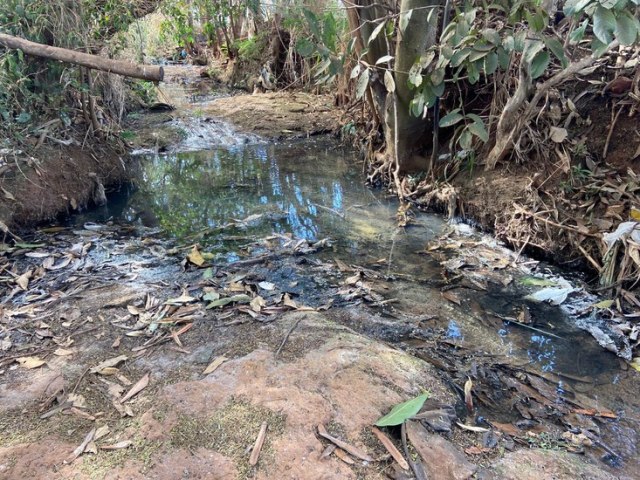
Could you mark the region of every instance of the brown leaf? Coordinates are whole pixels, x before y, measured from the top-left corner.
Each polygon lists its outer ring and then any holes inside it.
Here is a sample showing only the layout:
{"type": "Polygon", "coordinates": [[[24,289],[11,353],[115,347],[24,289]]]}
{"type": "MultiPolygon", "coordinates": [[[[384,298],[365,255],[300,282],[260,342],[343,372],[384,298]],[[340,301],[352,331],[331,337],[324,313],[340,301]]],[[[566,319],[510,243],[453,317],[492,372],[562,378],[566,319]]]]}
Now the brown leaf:
{"type": "Polygon", "coordinates": [[[263,422],[260,430],[253,447],[249,461],[250,466],[255,466],[258,462],[259,456],[264,443],[266,437],[267,427],[267,422],[263,422]]]}
{"type": "Polygon", "coordinates": [[[450,291],[444,291],[446,292],[441,292],[442,297],[449,301],[458,305],[461,305],[461,301],[459,297],[454,293],[450,291]]]}
{"type": "Polygon", "coordinates": [[[333,453],[341,460],[347,464],[350,465],[354,465],[355,461],[349,457],[345,451],[340,449],[341,448],[336,448],[333,453]]]}
{"type": "Polygon", "coordinates": [[[198,246],[194,246],[191,251],[187,256],[187,260],[193,264],[199,267],[203,265],[205,262],[205,260],[200,252],[197,247],[198,246]]]}
{"type": "Polygon", "coordinates": [[[83,453],[91,441],[93,440],[96,430],[94,427],[86,436],[82,443],[76,448],[68,458],[67,461],[69,463],[73,462],[77,458],[83,453]]]}
{"type": "Polygon", "coordinates": [[[375,436],[378,438],[385,448],[394,459],[398,463],[402,469],[407,470],[409,469],[409,465],[403,456],[390,439],[380,430],[376,427],[372,427],[372,430],[375,436]]]}
{"type": "Polygon", "coordinates": [[[42,366],[47,362],[37,357],[29,356],[27,357],[21,357],[16,359],[16,363],[17,362],[23,367],[29,369],[34,369],[42,366]]]}
{"type": "Polygon", "coordinates": [[[227,360],[227,358],[223,356],[220,356],[215,359],[207,366],[203,372],[203,375],[207,375],[214,372],[215,370],[227,360]]]}
{"type": "Polygon", "coordinates": [[[127,448],[133,445],[133,441],[129,440],[124,440],[126,441],[121,441],[115,444],[109,445],[100,446],[100,449],[105,450],[115,450],[127,448]]]}
{"type": "Polygon", "coordinates": [[[329,434],[323,424],[318,424],[318,434],[322,437],[328,440],[357,458],[368,462],[372,462],[373,458],[368,455],[357,448],[329,434]]]}
{"type": "MultiPolygon", "coordinates": [[[[105,360],[89,370],[92,373],[97,373],[105,375],[104,370],[115,367],[122,362],[126,361],[129,358],[125,355],[120,355],[120,356],[105,360]]],[[[112,372],[111,374],[116,373],[112,372]]]]}
{"type": "Polygon", "coordinates": [[[141,391],[148,386],[150,378],[149,372],[147,373],[137,382],[133,386],[125,396],[120,399],[120,403],[124,403],[136,395],[141,391]]]}
{"type": "Polygon", "coordinates": [[[473,384],[472,379],[468,378],[464,385],[464,389],[465,403],[467,410],[470,414],[473,414],[474,407],[472,394],[473,384]]]}
{"type": "Polygon", "coordinates": [[[27,290],[33,271],[30,269],[15,279],[17,285],[23,290],[27,290]]]}

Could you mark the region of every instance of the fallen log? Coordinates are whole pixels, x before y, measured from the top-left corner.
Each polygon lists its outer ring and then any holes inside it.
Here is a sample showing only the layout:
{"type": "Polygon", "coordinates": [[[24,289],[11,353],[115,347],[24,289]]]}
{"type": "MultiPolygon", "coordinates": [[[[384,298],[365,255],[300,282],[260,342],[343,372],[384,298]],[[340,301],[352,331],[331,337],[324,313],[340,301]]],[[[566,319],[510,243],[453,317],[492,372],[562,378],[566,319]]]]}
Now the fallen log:
{"type": "Polygon", "coordinates": [[[162,81],[164,76],[164,70],[161,66],[142,65],[120,60],[111,59],[99,56],[57,47],[41,44],[6,34],[0,33],[0,45],[10,49],[17,49],[23,51],[25,54],[35,56],[56,60],[110,73],[156,82],[162,81]]]}

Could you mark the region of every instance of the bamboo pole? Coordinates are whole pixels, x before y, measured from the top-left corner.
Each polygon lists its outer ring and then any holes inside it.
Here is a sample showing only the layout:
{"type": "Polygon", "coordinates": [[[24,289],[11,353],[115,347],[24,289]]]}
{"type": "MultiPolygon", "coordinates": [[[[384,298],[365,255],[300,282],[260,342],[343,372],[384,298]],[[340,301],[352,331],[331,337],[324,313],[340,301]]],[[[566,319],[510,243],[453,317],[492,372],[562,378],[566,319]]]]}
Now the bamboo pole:
{"type": "Polygon", "coordinates": [[[0,33],[0,45],[10,49],[17,49],[22,51],[26,54],[60,61],[120,75],[156,82],[162,81],[164,76],[164,70],[161,66],[143,65],[120,60],[116,60],[90,54],[42,44],[34,42],[6,34],[0,33]]]}

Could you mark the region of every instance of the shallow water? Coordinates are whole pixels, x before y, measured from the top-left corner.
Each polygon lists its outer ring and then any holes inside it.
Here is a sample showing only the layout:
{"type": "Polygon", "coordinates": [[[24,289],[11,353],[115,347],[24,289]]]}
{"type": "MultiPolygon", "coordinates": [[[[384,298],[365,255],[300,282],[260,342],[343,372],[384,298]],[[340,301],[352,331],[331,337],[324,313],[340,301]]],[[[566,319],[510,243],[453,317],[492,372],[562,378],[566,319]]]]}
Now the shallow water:
{"type": "MultiPolygon", "coordinates": [[[[534,370],[561,374],[567,385],[596,398],[610,399],[622,408],[625,404],[617,394],[621,373],[618,359],[598,345],[590,335],[578,329],[560,308],[522,300],[527,292],[515,282],[508,286],[462,294],[462,306],[454,306],[442,298],[438,283],[442,278],[442,266],[424,254],[425,245],[444,231],[448,224],[437,215],[418,214],[409,228],[397,229],[396,222],[397,201],[366,187],[356,154],[328,139],[320,138],[281,144],[251,143],[160,155],[150,155],[143,158],[143,175],[136,188],[114,199],[100,213],[103,220],[109,218],[161,228],[183,245],[197,243],[223,261],[232,261],[260,252],[257,240],[276,234],[314,241],[330,237],[334,248],[319,255],[324,260],[338,258],[349,264],[375,268],[384,276],[394,276],[394,281],[387,282],[385,297],[397,299],[393,309],[416,317],[434,312],[434,304],[440,309],[432,327],[447,339],[468,344],[534,370]],[[482,323],[478,313],[488,312],[513,317],[525,304],[534,320],[533,329],[507,322],[482,323]]],[[[613,438],[623,449],[629,447],[622,438],[613,438]]],[[[283,273],[273,272],[275,283],[283,273]]]]}

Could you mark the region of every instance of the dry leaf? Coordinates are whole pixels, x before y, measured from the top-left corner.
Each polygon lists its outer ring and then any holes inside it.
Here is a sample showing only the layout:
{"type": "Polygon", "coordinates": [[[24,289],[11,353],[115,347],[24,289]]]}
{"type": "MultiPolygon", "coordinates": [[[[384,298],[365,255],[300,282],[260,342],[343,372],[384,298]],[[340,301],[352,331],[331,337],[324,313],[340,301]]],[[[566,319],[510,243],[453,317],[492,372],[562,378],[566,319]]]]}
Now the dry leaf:
{"type": "Polygon", "coordinates": [[[97,429],[94,435],[94,439],[92,440],[96,441],[110,433],[110,430],[108,425],[103,425],[97,429]]]}
{"type": "Polygon", "coordinates": [[[402,469],[407,470],[409,469],[409,465],[403,456],[397,448],[389,438],[380,430],[376,427],[372,427],[372,430],[375,436],[378,438],[385,448],[394,459],[398,463],[402,469]]]}
{"type": "Polygon", "coordinates": [[[472,392],[473,384],[472,379],[468,378],[464,386],[464,391],[465,403],[467,410],[471,414],[473,414],[473,408],[474,410],[472,392]]]}
{"type": "Polygon", "coordinates": [[[567,139],[568,135],[568,133],[566,129],[558,127],[552,127],[554,126],[550,127],[550,136],[551,140],[557,143],[561,143],[567,139]]]}
{"type": "Polygon", "coordinates": [[[213,372],[221,365],[227,360],[227,358],[223,356],[219,356],[210,363],[203,372],[203,375],[207,375],[213,372]]]}
{"type": "Polygon", "coordinates": [[[91,368],[89,371],[92,373],[98,373],[104,375],[112,374],[116,372],[107,373],[103,372],[106,370],[115,367],[122,362],[126,361],[129,358],[125,355],[120,355],[120,356],[109,359],[102,362],[96,366],[91,368]]]}
{"type": "Polygon", "coordinates": [[[372,457],[353,446],[329,434],[323,424],[318,424],[318,433],[320,436],[333,443],[340,448],[346,451],[355,457],[360,459],[364,461],[371,462],[373,461],[372,457]]]}
{"type": "Polygon", "coordinates": [[[456,422],[457,425],[462,429],[478,433],[483,433],[488,432],[491,430],[486,428],[480,427],[467,425],[460,422],[456,422]]]}
{"type": "Polygon", "coordinates": [[[340,449],[341,448],[336,448],[333,453],[341,460],[347,464],[350,465],[354,465],[355,461],[349,457],[345,451],[340,449]]]}
{"type": "Polygon", "coordinates": [[[205,262],[205,260],[200,252],[197,247],[198,246],[194,246],[191,251],[187,256],[187,260],[193,264],[199,267],[203,265],[205,262]]]}
{"type": "Polygon", "coordinates": [[[288,293],[285,293],[283,299],[283,303],[284,305],[294,309],[297,309],[298,307],[295,301],[293,301],[290,297],[288,293]]]}
{"type": "Polygon", "coordinates": [[[57,348],[53,353],[57,356],[66,356],[71,355],[75,352],[72,350],[65,349],[61,348],[57,348]]]}
{"type": "Polygon", "coordinates": [[[141,391],[149,385],[150,375],[147,373],[135,384],[133,386],[129,391],[120,401],[120,403],[124,403],[136,395],[141,391]]]}
{"type": "Polygon", "coordinates": [[[40,367],[47,362],[37,357],[29,356],[27,357],[21,357],[16,359],[16,363],[17,362],[23,367],[29,369],[34,369],[40,367]]]}
{"type": "Polygon", "coordinates": [[[68,457],[67,462],[70,463],[72,462],[84,452],[86,448],[93,439],[96,431],[94,427],[87,435],[81,444],[74,450],[72,454],[68,457]]]}
{"type": "Polygon", "coordinates": [[[27,290],[33,271],[30,269],[21,275],[15,280],[17,285],[23,290],[27,290]]]}
{"type": "Polygon", "coordinates": [[[250,302],[250,306],[252,310],[259,313],[260,312],[262,308],[266,306],[266,302],[261,296],[257,296],[250,302]]]}
{"type": "Polygon", "coordinates": [[[458,305],[461,305],[461,301],[458,296],[454,293],[450,291],[444,291],[446,292],[441,292],[442,297],[449,301],[458,305]]]}
{"type": "Polygon", "coordinates": [[[126,441],[121,441],[115,444],[102,446],[101,445],[100,449],[105,450],[115,450],[127,448],[133,445],[133,441],[129,440],[124,440],[126,441]]]}

